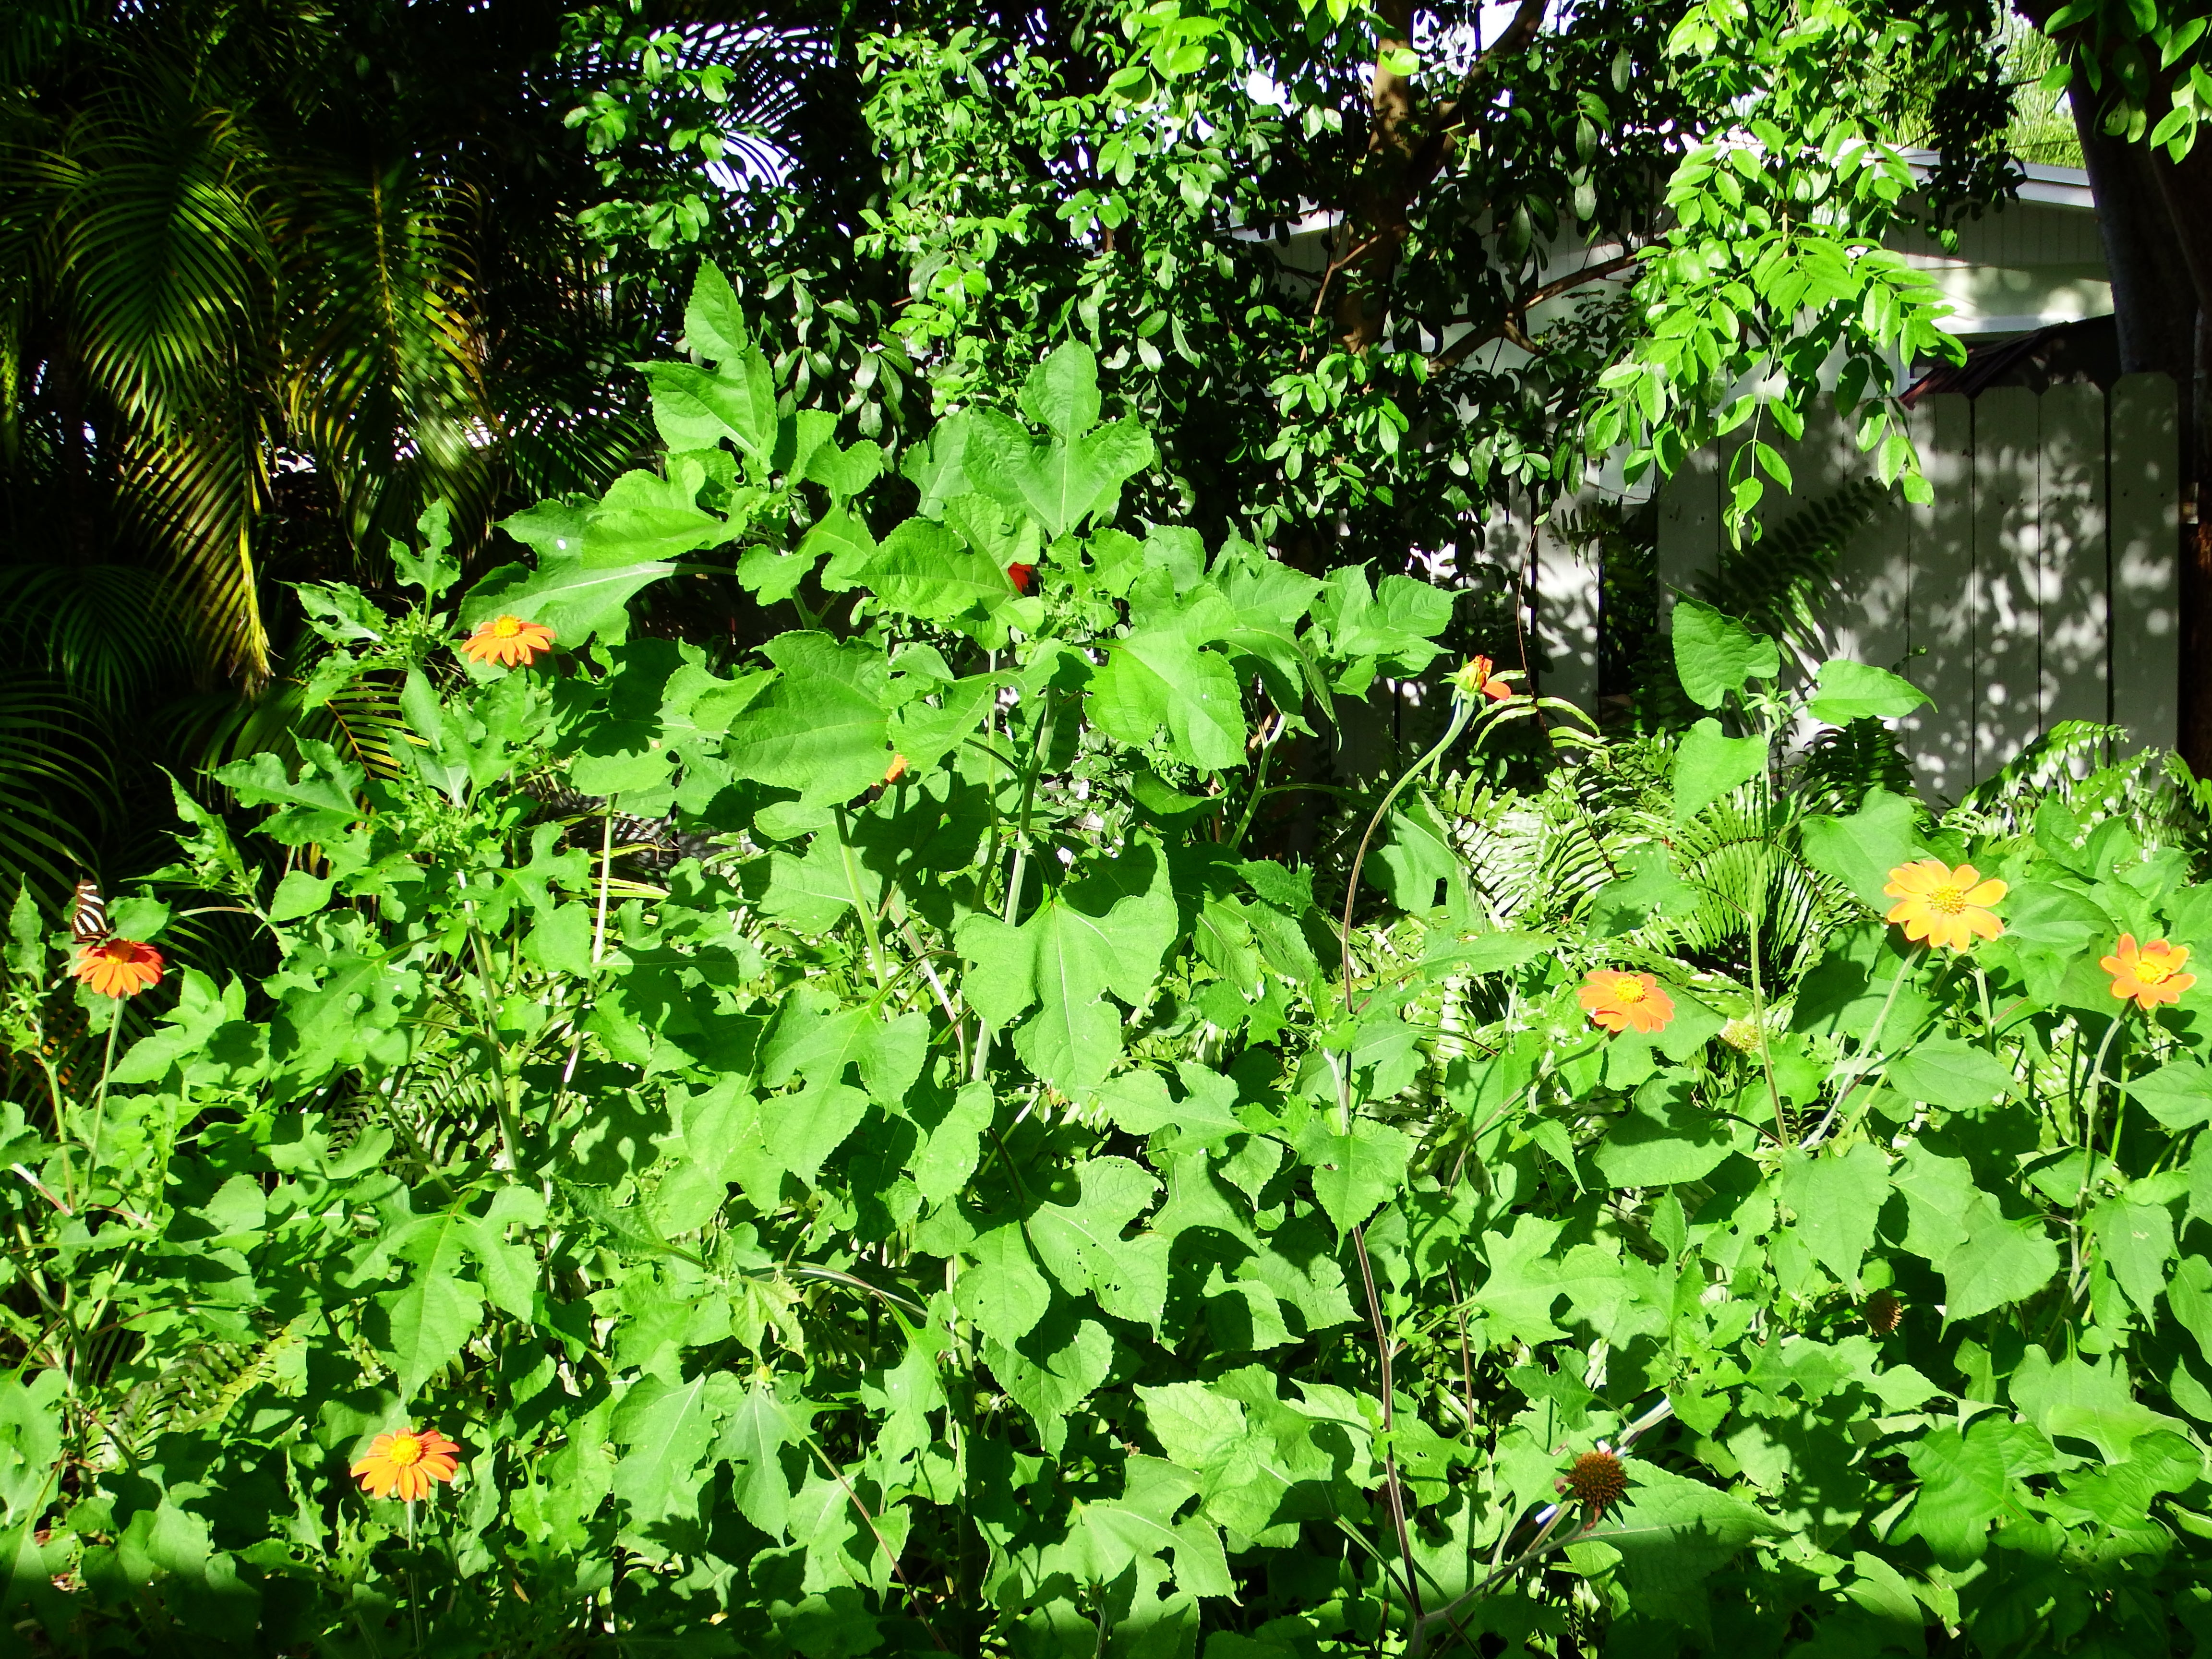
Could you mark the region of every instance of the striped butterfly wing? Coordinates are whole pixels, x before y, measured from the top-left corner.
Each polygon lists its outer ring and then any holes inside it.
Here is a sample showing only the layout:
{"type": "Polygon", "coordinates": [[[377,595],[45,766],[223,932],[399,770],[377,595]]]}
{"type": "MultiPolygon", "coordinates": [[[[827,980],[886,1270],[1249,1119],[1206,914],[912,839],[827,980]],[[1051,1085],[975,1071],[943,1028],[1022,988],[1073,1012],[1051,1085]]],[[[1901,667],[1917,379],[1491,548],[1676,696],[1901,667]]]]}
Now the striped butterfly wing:
{"type": "Polygon", "coordinates": [[[104,900],[95,882],[87,878],[76,884],[70,916],[70,926],[73,939],[80,944],[96,944],[109,936],[111,926],[104,900]]]}

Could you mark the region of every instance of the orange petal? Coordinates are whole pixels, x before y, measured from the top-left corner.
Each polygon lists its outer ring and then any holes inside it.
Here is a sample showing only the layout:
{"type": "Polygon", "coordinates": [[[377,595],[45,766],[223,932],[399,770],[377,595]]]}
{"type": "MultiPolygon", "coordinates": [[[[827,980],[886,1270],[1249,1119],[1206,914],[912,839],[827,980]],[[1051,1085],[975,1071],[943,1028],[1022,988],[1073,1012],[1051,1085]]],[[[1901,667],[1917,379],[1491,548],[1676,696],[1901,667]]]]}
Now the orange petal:
{"type": "Polygon", "coordinates": [[[1988,906],[2001,901],[2008,890],[2008,884],[2001,879],[1990,878],[1980,882],[1962,895],[1964,902],[1971,906],[1988,906]]]}

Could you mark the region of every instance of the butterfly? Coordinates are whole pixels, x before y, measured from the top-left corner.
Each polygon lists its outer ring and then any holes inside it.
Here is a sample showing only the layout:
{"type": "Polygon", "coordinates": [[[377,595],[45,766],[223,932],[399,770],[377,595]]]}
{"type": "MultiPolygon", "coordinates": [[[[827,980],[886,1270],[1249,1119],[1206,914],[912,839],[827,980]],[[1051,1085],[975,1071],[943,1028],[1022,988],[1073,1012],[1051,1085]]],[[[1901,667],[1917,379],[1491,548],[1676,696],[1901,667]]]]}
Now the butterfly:
{"type": "Polygon", "coordinates": [[[88,878],[76,883],[70,917],[71,937],[80,945],[99,944],[112,934],[112,926],[105,902],[95,881],[88,878]]]}

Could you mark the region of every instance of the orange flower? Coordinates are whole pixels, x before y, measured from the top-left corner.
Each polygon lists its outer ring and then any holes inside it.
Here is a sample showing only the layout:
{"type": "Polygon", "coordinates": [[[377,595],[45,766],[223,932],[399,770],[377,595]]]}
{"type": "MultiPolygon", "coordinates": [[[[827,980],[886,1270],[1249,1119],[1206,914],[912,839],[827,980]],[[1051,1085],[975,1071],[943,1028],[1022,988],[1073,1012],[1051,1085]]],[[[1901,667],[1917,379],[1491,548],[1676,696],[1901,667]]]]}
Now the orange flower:
{"type": "Polygon", "coordinates": [[[897,783],[909,770],[909,763],[904,754],[894,753],[884,775],[881,787],[887,787],[897,783]]]}
{"type": "Polygon", "coordinates": [[[86,945],[79,953],[72,971],[94,994],[125,999],[159,984],[164,967],[162,956],[150,945],[118,939],[110,939],[86,945]]]}
{"type": "Polygon", "coordinates": [[[1893,868],[1883,892],[1902,901],[1888,912],[1886,920],[1901,924],[1907,939],[1958,950],[1968,949],[1976,936],[1994,939],[2003,932],[2003,924],[1987,908],[2003,898],[2008,885],[1997,878],[1983,879],[1972,865],[1962,865],[1954,870],[1939,859],[1926,859],[1893,868]]]}
{"type": "Polygon", "coordinates": [[[2182,970],[2191,952],[2188,946],[2172,946],[2161,939],[2139,949],[2134,936],[2124,933],[2119,936],[2115,954],[2100,958],[2100,964],[2113,978],[2112,994],[2119,1000],[2134,999],[2139,1008],[2148,1011],[2158,1005],[2177,1003],[2181,994],[2195,984],[2197,975],[2182,970]]]}
{"type": "Polygon", "coordinates": [[[1033,585],[1035,568],[1033,564],[1016,562],[1006,567],[1006,573],[1018,594],[1026,594],[1033,585]]]}
{"type": "Polygon", "coordinates": [[[1495,664],[1485,655],[1476,655],[1449,678],[1469,696],[1480,695],[1496,700],[1505,700],[1513,695],[1512,688],[1495,675],[1495,664]]]}
{"type": "Polygon", "coordinates": [[[461,647],[462,653],[480,663],[494,663],[507,666],[530,664],[537,656],[550,650],[555,634],[549,626],[503,614],[482,623],[461,647]]]}
{"type": "Polygon", "coordinates": [[[1655,975],[1601,969],[1590,973],[1578,992],[1578,1000],[1593,1023],[1615,1033],[1632,1028],[1641,1034],[1660,1031],[1672,1020],[1675,1008],[1670,997],[1659,988],[1655,975]]]}
{"type": "Polygon", "coordinates": [[[433,1482],[452,1482],[458,1466],[459,1446],[434,1430],[409,1428],[377,1436],[367,1454],[350,1467],[349,1474],[361,1479],[364,1493],[379,1498],[394,1495],[410,1502],[429,1494],[433,1482]]]}

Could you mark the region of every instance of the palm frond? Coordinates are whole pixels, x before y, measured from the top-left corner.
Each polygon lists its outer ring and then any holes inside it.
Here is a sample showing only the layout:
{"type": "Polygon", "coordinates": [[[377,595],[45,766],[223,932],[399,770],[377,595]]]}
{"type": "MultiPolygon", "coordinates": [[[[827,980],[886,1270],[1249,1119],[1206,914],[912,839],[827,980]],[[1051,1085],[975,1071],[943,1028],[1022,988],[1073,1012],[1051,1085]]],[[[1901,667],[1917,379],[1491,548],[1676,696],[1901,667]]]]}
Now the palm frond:
{"type": "Polygon", "coordinates": [[[96,721],[82,701],[50,676],[18,672],[0,678],[0,867],[17,880],[27,878],[58,899],[94,863],[98,838],[120,814],[119,788],[96,721]]]}
{"type": "Polygon", "coordinates": [[[1796,505],[1751,545],[1724,550],[1717,568],[1699,581],[1699,598],[1790,645],[1802,655],[1816,660],[1820,653],[1820,613],[1834,594],[1833,569],[1837,560],[1889,493],[1874,479],[1858,479],[1796,505]]]}
{"type": "Polygon", "coordinates": [[[294,307],[288,321],[286,412],[296,441],[314,459],[335,495],[343,531],[356,553],[380,556],[388,537],[404,532],[431,498],[448,501],[465,540],[480,533],[490,517],[490,451],[498,422],[484,395],[475,253],[480,200],[465,180],[411,159],[359,175],[324,169],[299,177],[281,216],[294,307]]]}
{"type": "Polygon", "coordinates": [[[17,666],[45,670],[60,679],[94,708],[112,714],[152,694],[185,668],[188,654],[186,633],[195,624],[174,586],[143,567],[109,563],[93,565],[0,565],[0,653],[17,666]]]}

